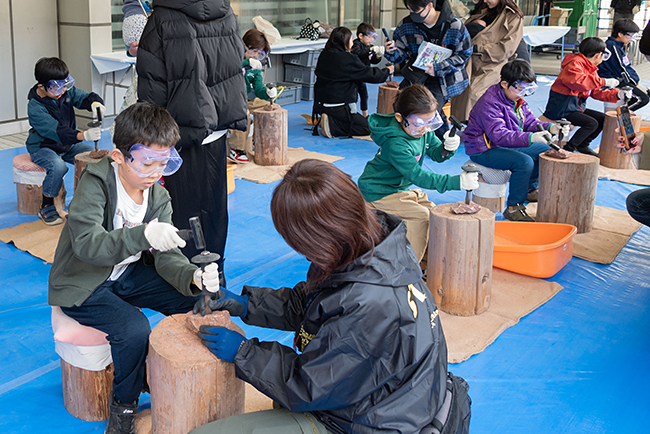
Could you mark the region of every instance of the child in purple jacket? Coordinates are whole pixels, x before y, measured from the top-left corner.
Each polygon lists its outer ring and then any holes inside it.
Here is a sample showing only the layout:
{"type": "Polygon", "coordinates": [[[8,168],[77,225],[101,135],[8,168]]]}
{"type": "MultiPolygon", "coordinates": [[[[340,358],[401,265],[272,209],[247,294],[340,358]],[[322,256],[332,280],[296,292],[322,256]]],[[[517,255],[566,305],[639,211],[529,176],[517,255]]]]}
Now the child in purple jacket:
{"type": "Polygon", "coordinates": [[[504,218],[514,221],[535,221],[526,213],[525,202],[536,202],[540,154],[550,149],[546,143],[551,134],[558,134],[561,128],[559,125],[538,121],[522,97],[532,94],[537,89],[535,73],[529,63],[522,60],[516,59],[505,64],[501,71],[501,81],[491,86],[472,108],[463,138],[466,152],[472,161],[484,166],[496,169],[511,171],[509,190],[506,207],[502,214],[504,218]],[[544,131],[538,131],[538,124],[542,125],[544,131]]]}

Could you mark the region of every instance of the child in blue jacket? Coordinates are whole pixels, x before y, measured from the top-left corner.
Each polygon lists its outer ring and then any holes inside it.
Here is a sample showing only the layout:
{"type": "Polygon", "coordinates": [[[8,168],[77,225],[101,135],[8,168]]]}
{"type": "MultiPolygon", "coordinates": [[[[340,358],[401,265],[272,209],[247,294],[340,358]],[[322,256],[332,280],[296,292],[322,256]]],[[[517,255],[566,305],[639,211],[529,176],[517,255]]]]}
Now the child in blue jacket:
{"type": "MultiPolygon", "coordinates": [[[[545,140],[560,132],[559,125],[539,121],[533,114],[522,97],[530,95],[537,89],[535,73],[528,62],[517,59],[505,64],[501,71],[501,81],[491,86],[471,110],[468,122],[468,126],[463,135],[465,150],[471,160],[481,165],[495,169],[511,171],[507,208],[503,212],[504,218],[514,221],[535,221],[526,213],[525,202],[536,201],[539,165],[539,154],[550,149],[545,140]],[[538,125],[542,125],[544,131],[538,131],[538,125]]],[[[567,125],[565,133],[569,133],[567,125]]]]}
{"type": "Polygon", "coordinates": [[[95,93],[88,93],[74,87],[75,81],[69,74],[68,67],[60,58],[42,58],[36,63],[35,70],[36,85],[31,88],[28,95],[28,119],[31,127],[26,142],[26,146],[33,162],[47,170],[42,189],[42,205],[38,215],[46,225],[57,225],[64,222],[55,207],[53,200],[58,195],[63,183],[63,177],[68,170],[66,163],[74,164],[75,155],[95,148],[80,141],[97,141],[102,137],[99,127],[91,128],[83,132],[77,129],[74,108],[83,109],[95,112],[98,107],[103,115],[105,111],[102,98],[95,93]]]}

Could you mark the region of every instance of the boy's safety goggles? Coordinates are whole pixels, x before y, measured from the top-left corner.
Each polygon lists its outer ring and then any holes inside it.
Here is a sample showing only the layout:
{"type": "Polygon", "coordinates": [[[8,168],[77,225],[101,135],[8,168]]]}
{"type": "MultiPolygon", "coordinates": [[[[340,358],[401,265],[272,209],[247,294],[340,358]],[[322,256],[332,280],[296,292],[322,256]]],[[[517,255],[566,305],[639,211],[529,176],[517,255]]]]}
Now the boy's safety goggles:
{"type": "Polygon", "coordinates": [[[371,43],[376,41],[378,37],[377,33],[373,31],[369,31],[364,35],[369,39],[371,43]]]}
{"type": "Polygon", "coordinates": [[[602,60],[605,61],[606,61],[610,58],[612,53],[611,52],[608,48],[605,48],[605,50],[603,52],[602,60]]]}
{"type": "Polygon", "coordinates": [[[67,91],[73,87],[75,83],[75,79],[69,74],[65,79],[61,80],[48,80],[47,90],[51,92],[57,96],[61,95],[63,92],[67,91]]]}
{"type": "Polygon", "coordinates": [[[412,136],[419,136],[428,132],[436,130],[443,125],[443,121],[437,110],[432,118],[422,118],[414,114],[407,116],[404,121],[404,126],[412,136]]]}
{"type": "Polygon", "coordinates": [[[528,96],[534,94],[538,87],[537,82],[529,82],[531,83],[521,81],[517,81],[511,85],[512,90],[520,97],[528,96]]]}
{"type": "Polygon", "coordinates": [[[248,53],[249,57],[260,61],[264,60],[267,56],[267,53],[262,49],[248,49],[248,53]]]}
{"type": "Polygon", "coordinates": [[[167,176],[176,172],[180,167],[182,163],[182,159],[174,147],[163,149],[155,149],[136,142],[127,153],[123,151],[127,165],[134,170],[139,177],[146,178],[157,172],[163,176],[167,176]]]}

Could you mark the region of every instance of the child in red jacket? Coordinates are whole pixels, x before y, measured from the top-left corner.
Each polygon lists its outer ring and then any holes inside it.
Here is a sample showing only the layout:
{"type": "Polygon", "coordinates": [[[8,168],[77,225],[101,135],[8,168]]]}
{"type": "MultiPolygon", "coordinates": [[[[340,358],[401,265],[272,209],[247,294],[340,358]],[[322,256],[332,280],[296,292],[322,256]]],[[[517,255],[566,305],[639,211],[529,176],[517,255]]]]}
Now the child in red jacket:
{"type": "Polygon", "coordinates": [[[580,128],[573,136],[565,146],[566,150],[597,156],[595,152],[590,149],[589,145],[602,131],[605,117],[604,113],[586,108],[586,101],[589,96],[602,101],[615,103],[624,98],[626,91],[615,89],[619,82],[615,79],[604,79],[598,76],[598,66],[612,54],[607,50],[605,42],[595,36],[583,40],[579,47],[579,54],[567,55],[562,63],[562,69],[551,88],[549,99],[544,115],[551,120],[558,120],[564,118],[580,128]],[[609,88],[602,90],[603,86],[609,88]]]}

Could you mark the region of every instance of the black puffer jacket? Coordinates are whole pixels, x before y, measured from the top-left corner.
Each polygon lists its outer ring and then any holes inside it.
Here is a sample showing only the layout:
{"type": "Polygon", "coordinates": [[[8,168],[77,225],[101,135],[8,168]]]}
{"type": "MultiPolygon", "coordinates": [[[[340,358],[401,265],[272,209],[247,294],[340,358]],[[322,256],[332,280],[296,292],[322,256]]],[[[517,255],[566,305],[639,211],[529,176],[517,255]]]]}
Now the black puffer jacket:
{"type": "Polygon", "coordinates": [[[313,411],[332,432],[359,433],[418,433],[430,423],[443,402],[447,367],[447,348],[434,299],[422,280],[418,262],[406,237],[406,226],[397,218],[378,212],[378,216],[389,233],[372,254],[368,252],[343,269],[334,273],[314,291],[306,294],[304,282],[293,288],[273,289],[245,286],[242,293],[249,297],[248,313],[244,321],[249,324],[279,329],[296,331],[296,344],[302,353],[274,342],[259,342],[256,338],[246,341],[235,358],[236,374],[285,407],[294,411],[313,411]]]}
{"type": "Polygon", "coordinates": [[[138,92],[139,99],[154,102],[166,108],[179,125],[181,136],[179,147],[197,146],[213,131],[231,128],[246,130],[247,97],[241,65],[245,49],[238,30],[238,23],[228,0],[153,0],[154,11],[148,21],[141,38],[137,56],[138,92]]]}

